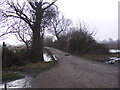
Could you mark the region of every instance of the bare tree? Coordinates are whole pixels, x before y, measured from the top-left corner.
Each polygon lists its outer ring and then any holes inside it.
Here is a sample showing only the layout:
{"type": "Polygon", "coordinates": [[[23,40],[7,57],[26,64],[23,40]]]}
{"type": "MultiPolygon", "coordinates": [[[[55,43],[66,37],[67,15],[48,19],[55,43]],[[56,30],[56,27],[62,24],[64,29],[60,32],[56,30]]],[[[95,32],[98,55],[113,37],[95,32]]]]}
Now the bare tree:
{"type": "MultiPolygon", "coordinates": [[[[17,28],[20,21],[23,24],[21,25],[28,24],[25,26],[27,26],[30,31],[31,29],[32,35],[32,39],[31,37],[32,41],[31,50],[33,57],[34,61],[33,62],[43,61],[44,60],[43,57],[43,41],[44,29],[45,27],[48,23],[52,17],[53,15],[54,17],[53,13],[49,13],[54,10],[54,7],[52,6],[56,6],[53,4],[58,0],[53,0],[50,2],[46,0],[44,1],[45,0],[40,0],[35,2],[34,0],[33,1],[31,0],[22,2],[21,0],[21,2],[17,0],[5,0],[1,5],[0,11],[1,11],[3,19],[2,17],[1,21],[0,23],[4,29],[4,26],[6,29],[6,25],[8,26],[7,31],[6,31],[2,33],[4,34],[5,32],[8,33],[12,33],[16,32],[15,28],[17,28]],[[49,21],[48,19],[49,16],[49,21]]],[[[27,30],[23,28],[19,30],[16,31],[19,31],[18,34],[21,39],[21,32],[24,33],[22,37],[22,38],[26,36],[24,36],[26,32],[25,30],[27,30]],[[24,31],[21,31],[22,30],[24,31]]],[[[22,41],[24,41],[23,38],[22,41]]]]}
{"type": "Polygon", "coordinates": [[[16,28],[14,28],[16,32],[15,35],[20,42],[23,42],[26,46],[28,51],[29,49],[30,51],[31,46],[32,42],[31,44],[32,40],[32,32],[30,28],[28,27],[26,23],[23,23],[20,21],[16,28]]]}
{"type": "Polygon", "coordinates": [[[52,34],[56,37],[58,42],[60,41],[60,34],[63,32],[67,31],[69,26],[70,26],[72,22],[71,21],[70,19],[65,19],[63,15],[60,15],[60,13],[56,13],[59,14],[54,18],[52,20],[51,25],[50,32],[52,32],[52,34]]]}

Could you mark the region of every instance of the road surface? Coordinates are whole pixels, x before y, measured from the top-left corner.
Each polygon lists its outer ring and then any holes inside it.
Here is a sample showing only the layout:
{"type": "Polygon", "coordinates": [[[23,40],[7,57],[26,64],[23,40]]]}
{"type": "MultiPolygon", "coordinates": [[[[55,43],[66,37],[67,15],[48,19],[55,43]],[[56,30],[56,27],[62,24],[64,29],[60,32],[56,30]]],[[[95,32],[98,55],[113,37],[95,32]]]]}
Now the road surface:
{"type": "Polygon", "coordinates": [[[101,63],[96,61],[88,60],[75,56],[71,55],[69,56],[65,56],[65,53],[61,51],[55,49],[49,48],[53,54],[57,56],[59,60],[57,65],[49,70],[44,72],[40,74],[33,80],[30,83],[33,88],[117,88],[118,86],[118,68],[117,66],[101,63]]]}

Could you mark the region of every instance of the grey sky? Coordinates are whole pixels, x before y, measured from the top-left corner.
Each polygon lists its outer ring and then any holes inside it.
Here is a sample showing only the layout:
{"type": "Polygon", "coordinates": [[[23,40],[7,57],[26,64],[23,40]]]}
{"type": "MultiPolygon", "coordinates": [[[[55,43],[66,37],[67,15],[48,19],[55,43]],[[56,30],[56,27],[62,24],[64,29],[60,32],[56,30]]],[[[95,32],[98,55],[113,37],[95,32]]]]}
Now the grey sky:
{"type": "MultiPolygon", "coordinates": [[[[112,38],[115,40],[118,39],[118,4],[119,0],[58,0],[56,3],[56,4],[61,12],[64,14],[66,18],[70,18],[71,19],[75,22],[78,22],[80,19],[81,23],[83,20],[87,26],[88,25],[90,26],[90,30],[92,30],[96,32],[95,38],[97,39],[95,40],[102,40],[112,38]]],[[[4,41],[11,44],[17,44],[17,39],[13,36],[9,37],[8,39],[4,40],[0,40],[0,44],[4,41]]]]}
{"type": "Polygon", "coordinates": [[[85,22],[88,25],[94,30],[96,31],[94,32],[97,32],[95,37],[97,40],[101,40],[110,38],[117,39],[118,37],[118,4],[119,0],[58,0],[57,4],[59,8],[59,10],[63,12],[64,15],[68,18],[70,18],[75,21],[78,21],[78,19],[85,22]]]}

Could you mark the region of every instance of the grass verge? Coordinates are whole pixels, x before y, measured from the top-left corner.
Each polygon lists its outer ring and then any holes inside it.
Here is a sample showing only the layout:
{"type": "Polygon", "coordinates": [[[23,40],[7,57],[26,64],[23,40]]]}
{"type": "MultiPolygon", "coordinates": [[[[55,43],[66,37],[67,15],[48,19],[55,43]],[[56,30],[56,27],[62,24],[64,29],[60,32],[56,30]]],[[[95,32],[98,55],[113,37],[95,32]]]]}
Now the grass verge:
{"type": "Polygon", "coordinates": [[[45,62],[31,63],[27,64],[23,66],[13,66],[9,68],[5,69],[8,71],[19,71],[23,73],[30,74],[35,73],[39,73],[43,71],[52,67],[52,65],[53,67],[56,62],[57,61],[51,61],[49,62],[45,62]]]}
{"type": "Polygon", "coordinates": [[[32,74],[30,75],[35,74],[37,74],[49,69],[53,67],[53,65],[54,67],[57,62],[56,59],[55,61],[52,55],[52,52],[47,49],[45,49],[45,53],[46,51],[50,56],[51,54],[52,60],[53,61],[47,62],[41,62],[33,63],[29,63],[23,66],[15,66],[15,65],[8,68],[5,68],[5,71],[2,71],[2,81],[10,80],[14,80],[20,78],[21,78],[21,77],[20,73],[27,74],[32,74]],[[14,73],[14,72],[18,72],[19,73],[14,73]]]}
{"type": "Polygon", "coordinates": [[[108,60],[109,57],[119,57],[120,54],[113,54],[101,55],[94,55],[87,54],[83,55],[79,55],[80,57],[92,60],[102,61],[101,62],[108,60]]]}
{"type": "Polygon", "coordinates": [[[23,78],[23,76],[18,73],[5,71],[2,71],[2,81],[9,81],[21,78],[23,78]]]}

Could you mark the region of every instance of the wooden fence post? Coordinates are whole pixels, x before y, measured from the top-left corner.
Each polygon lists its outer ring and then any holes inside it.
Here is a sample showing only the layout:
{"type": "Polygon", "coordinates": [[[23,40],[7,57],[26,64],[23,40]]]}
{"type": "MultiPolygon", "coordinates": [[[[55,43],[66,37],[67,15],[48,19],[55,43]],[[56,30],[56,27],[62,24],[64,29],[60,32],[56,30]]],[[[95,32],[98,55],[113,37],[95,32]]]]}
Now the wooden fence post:
{"type": "Polygon", "coordinates": [[[6,66],[6,52],[5,54],[6,47],[5,42],[3,42],[2,53],[2,68],[5,68],[6,66]]]}

